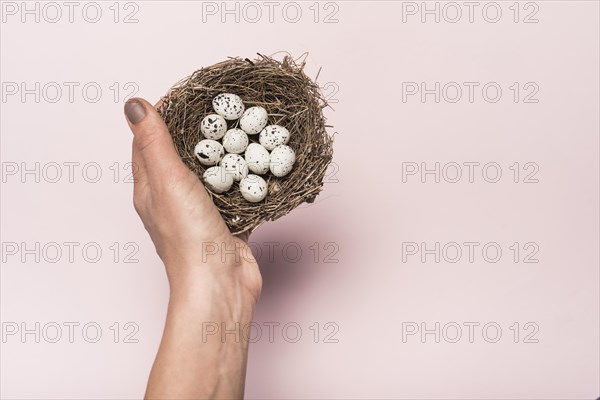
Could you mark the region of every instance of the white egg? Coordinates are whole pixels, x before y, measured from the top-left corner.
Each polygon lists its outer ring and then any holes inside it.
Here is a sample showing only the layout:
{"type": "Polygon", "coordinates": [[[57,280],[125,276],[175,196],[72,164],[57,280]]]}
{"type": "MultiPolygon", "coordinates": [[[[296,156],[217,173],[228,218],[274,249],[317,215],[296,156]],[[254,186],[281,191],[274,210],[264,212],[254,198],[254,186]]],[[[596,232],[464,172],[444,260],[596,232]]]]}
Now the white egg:
{"type": "Polygon", "coordinates": [[[241,155],[237,154],[226,154],[221,161],[220,165],[224,168],[225,172],[229,174],[233,177],[234,181],[239,181],[248,175],[248,168],[247,164],[245,160],[241,155]]]}
{"type": "Polygon", "coordinates": [[[266,182],[261,176],[250,174],[241,180],[239,184],[241,195],[248,201],[253,203],[262,201],[266,196],[268,191],[268,187],[266,182]]]}
{"type": "Polygon", "coordinates": [[[223,146],[218,142],[214,140],[210,139],[204,139],[199,142],[195,147],[194,152],[202,165],[209,166],[217,165],[223,156],[224,152],[223,146]]]}
{"type": "Polygon", "coordinates": [[[268,120],[267,112],[264,108],[259,106],[247,108],[240,119],[240,128],[246,132],[247,134],[252,135],[260,133],[267,124],[268,120]]]}
{"type": "Polygon", "coordinates": [[[241,98],[235,94],[227,93],[223,93],[216,96],[213,100],[212,104],[214,109],[216,113],[223,117],[227,120],[233,120],[237,119],[241,117],[243,113],[245,108],[241,98]]]}
{"type": "Polygon", "coordinates": [[[282,177],[288,174],[292,169],[294,165],[295,161],[295,154],[293,150],[290,146],[284,145],[279,145],[272,150],[270,157],[270,170],[273,175],[278,177],[282,177]]]}
{"type": "Polygon", "coordinates": [[[244,152],[248,145],[249,140],[247,135],[244,131],[240,129],[235,128],[227,131],[224,136],[222,140],[223,146],[225,150],[229,153],[239,154],[244,152]]]}
{"type": "Polygon", "coordinates": [[[203,135],[208,139],[218,140],[223,137],[227,130],[227,123],[225,119],[221,116],[217,114],[211,114],[203,118],[201,122],[200,128],[203,135]]]}
{"type": "Polygon", "coordinates": [[[227,174],[224,168],[220,166],[214,166],[209,168],[204,172],[203,176],[205,185],[213,192],[217,194],[223,193],[229,190],[233,184],[234,180],[232,174],[227,174]]]}
{"type": "Polygon", "coordinates": [[[266,173],[269,169],[270,157],[269,153],[262,145],[255,143],[250,143],[247,148],[245,152],[245,160],[248,166],[249,170],[255,174],[262,174],[266,173]]]}
{"type": "Polygon", "coordinates": [[[260,144],[264,146],[267,150],[272,151],[276,146],[280,145],[284,145],[288,143],[290,136],[289,130],[282,126],[278,125],[268,125],[260,132],[259,139],[260,144]]]}

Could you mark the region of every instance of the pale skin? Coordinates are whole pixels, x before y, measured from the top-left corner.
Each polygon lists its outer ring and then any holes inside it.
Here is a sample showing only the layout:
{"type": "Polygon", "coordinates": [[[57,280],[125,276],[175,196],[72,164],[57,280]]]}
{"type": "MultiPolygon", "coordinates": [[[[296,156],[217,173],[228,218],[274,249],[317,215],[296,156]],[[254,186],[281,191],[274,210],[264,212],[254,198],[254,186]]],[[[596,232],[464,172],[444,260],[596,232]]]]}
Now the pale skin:
{"type": "Polygon", "coordinates": [[[170,296],[164,332],[148,382],[145,397],[149,399],[190,399],[243,398],[248,349],[247,335],[237,335],[230,333],[237,327],[249,326],[261,291],[262,279],[258,266],[247,245],[248,234],[239,237],[231,234],[200,180],[186,166],[177,154],[165,123],[150,103],[141,99],[131,99],[125,106],[127,121],[133,133],[132,160],[134,167],[134,206],[151,238],[165,267],[170,289],[170,296]],[[230,334],[223,335],[226,328],[230,334]]]}

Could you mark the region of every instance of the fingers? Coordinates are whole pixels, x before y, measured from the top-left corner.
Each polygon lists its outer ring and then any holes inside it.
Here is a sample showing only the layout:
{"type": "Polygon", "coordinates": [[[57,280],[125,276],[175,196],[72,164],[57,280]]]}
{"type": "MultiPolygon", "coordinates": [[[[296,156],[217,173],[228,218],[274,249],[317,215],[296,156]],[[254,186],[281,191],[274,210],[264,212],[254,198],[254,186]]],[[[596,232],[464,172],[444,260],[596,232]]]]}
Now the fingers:
{"type": "Polygon", "coordinates": [[[140,176],[144,177],[144,172],[147,177],[154,182],[159,183],[167,179],[172,172],[177,168],[185,167],[177,154],[170,135],[166,126],[163,120],[152,105],[143,99],[135,98],[128,101],[125,105],[124,110],[129,125],[134,135],[133,163],[141,168],[140,176]]]}

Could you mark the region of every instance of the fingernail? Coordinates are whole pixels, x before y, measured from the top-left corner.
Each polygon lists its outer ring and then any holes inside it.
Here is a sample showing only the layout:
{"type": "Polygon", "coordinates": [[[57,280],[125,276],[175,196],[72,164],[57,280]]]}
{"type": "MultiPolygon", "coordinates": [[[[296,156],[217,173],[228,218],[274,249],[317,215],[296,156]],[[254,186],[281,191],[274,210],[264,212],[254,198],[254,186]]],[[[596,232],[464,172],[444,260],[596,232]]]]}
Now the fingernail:
{"type": "Polygon", "coordinates": [[[142,120],[145,117],[146,113],[144,106],[136,99],[127,101],[124,107],[124,111],[128,120],[133,124],[135,124],[142,120]]]}

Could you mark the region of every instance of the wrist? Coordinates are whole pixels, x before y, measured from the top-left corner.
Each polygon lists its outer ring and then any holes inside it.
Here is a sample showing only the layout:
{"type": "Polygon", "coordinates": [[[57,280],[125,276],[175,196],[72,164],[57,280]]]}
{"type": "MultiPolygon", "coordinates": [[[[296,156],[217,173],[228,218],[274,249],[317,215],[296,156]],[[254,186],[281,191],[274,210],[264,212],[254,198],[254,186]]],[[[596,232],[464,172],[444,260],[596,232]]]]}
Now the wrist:
{"type": "Polygon", "coordinates": [[[258,296],[243,283],[240,272],[242,268],[251,268],[250,264],[237,266],[235,270],[228,270],[221,265],[203,265],[196,267],[197,270],[191,273],[182,274],[174,279],[169,279],[170,285],[169,312],[184,313],[197,320],[208,322],[249,323],[252,319],[258,296]]]}

